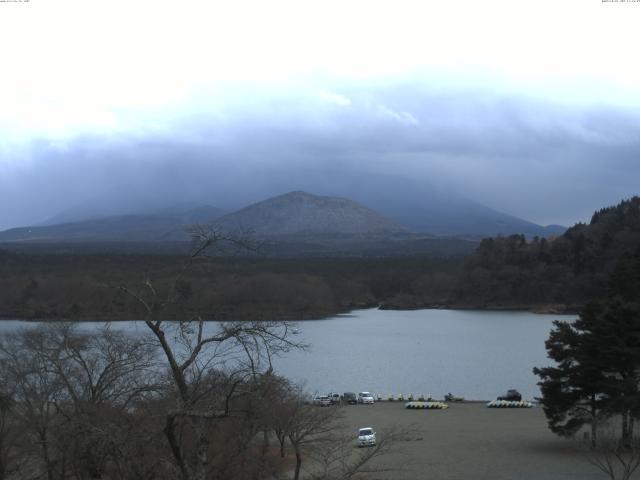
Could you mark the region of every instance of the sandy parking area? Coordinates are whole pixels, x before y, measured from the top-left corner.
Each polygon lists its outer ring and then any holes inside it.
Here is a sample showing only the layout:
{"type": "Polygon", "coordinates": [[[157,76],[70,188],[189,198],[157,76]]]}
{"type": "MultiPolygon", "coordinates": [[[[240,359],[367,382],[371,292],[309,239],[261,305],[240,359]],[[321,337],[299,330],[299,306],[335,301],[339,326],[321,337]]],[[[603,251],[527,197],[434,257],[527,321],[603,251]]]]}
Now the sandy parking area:
{"type": "Polygon", "coordinates": [[[381,402],[374,405],[345,406],[346,427],[355,433],[359,427],[372,426],[383,436],[385,430],[394,427],[413,427],[414,431],[401,443],[404,454],[393,454],[385,459],[385,464],[394,467],[404,467],[402,471],[377,475],[370,478],[453,480],[488,479],[497,480],[507,479],[532,480],[601,479],[605,477],[594,467],[587,462],[585,454],[573,442],[559,438],[548,430],[542,408],[520,409],[487,409],[484,403],[451,403],[448,410],[407,410],[402,403],[381,402]]]}

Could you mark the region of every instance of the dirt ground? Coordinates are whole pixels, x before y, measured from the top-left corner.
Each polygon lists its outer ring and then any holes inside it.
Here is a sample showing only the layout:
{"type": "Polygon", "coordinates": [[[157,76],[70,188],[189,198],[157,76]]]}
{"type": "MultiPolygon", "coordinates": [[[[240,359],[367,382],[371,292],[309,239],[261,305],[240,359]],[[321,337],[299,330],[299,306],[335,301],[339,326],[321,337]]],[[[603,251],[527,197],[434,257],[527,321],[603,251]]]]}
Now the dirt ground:
{"type": "Polygon", "coordinates": [[[406,436],[399,446],[402,453],[394,453],[383,459],[386,467],[399,467],[399,471],[375,474],[367,478],[454,480],[489,479],[496,480],[508,479],[529,480],[565,480],[572,479],[597,480],[607,478],[588,462],[586,454],[577,441],[564,440],[551,433],[548,429],[543,411],[538,407],[527,409],[502,409],[486,408],[485,403],[451,403],[448,410],[406,410],[403,403],[380,402],[373,405],[360,405],[345,407],[345,428],[353,430],[355,438],[358,427],[373,426],[380,437],[391,428],[413,428],[412,432],[406,436]]]}

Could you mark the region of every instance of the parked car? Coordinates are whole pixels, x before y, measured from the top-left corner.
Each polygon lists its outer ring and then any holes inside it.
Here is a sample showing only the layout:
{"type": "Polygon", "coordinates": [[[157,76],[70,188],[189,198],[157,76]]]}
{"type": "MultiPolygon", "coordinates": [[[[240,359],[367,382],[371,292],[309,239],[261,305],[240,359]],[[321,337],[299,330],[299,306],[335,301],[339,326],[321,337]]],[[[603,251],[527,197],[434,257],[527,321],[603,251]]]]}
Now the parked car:
{"type": "Polygon", "coordinates": [[[371,446],[376,446],[376,433],[372,427],[365,427],[359,429],[358,436],[358,447],[371,446]]]}
{"type": "Polygon", "coordinates": [[[512,401],[519,401],[523,400],[521,395],[518,391],[514,389],[509,389],[505,395],[499,396],[498,395],[497,400],[512,401]]]}
{"type": "Polygon", "coordinates": [[[341,399],[340,394],[336,393],[329,393],[328,396],[330,399],[332,405],[335,405],[340,403],[341,399]]]}
{"type": "Polygon", "coordinates": [[[358,398],[355,392],[344,392],[342,397],[344,402],[350,405],[354,405],[358,403],[358,398]]]}
{"type": "Polygon", "coordinates": [[[444,400],[448,402],[460,402],[464,401],[464,397],[460,396],[456,396],[449,392],[444,396],[444,400]]]}
{"type": "Polygon", "coordinates": [[[373,404],[374,402],[374,398],[372,394],[368,392],[360,392],[358,395],[358,403],[363,404],[373,404]]]}
{"type": "Polygon", "coordinates": [[[323,395],[319,395],[321,396],[316,396],[313,401],[314,405],[325,406],[330,406],[331,404],[331,400],[329,396],[323,395]]]}

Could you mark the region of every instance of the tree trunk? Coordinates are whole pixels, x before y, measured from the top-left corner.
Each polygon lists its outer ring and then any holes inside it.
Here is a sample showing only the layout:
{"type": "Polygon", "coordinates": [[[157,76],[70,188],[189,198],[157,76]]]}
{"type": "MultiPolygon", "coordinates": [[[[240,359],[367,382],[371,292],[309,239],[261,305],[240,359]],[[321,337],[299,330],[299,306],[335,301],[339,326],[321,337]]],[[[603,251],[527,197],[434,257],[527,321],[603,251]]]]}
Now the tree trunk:
{"type": "Polygon", "coordinates": [[[295,451],[296,459],[296,465],[295,469],[294,480],[299,480],[299,477],[301,468],[302,458],[300,450],[296,447],[295,451]]]}
{"type": "Polygon", "coordinates": [[[91,479],[102,479],[102,466],[100,460],[96,458],[96,456],[92,450],[92,448],[85,454],[86,460],[86,469],[91,479]]]}
{"type": "Polygon", "coordinates": [[[5,480],[6,476],[6,467],[4,464],[3,460],[4,454],[3,456],[4,450],[3,443],[1,437],[0,439],[0,480],[5,480]]]}
{"type": "Polygon", "coordinates": [[[597,408],[595,395],[592,395],[591,402],[591,417],[592,415],[591,424],[591,447],[596,449],[597,443],[597,408]]]}
{"type": "Polygon", "coordinates": [[[48,445],[46,432],[40,432],[40,437],[43,459],[46,466],[48,480],[54,480],[55,476],[53,463],[50,458],[48,445]]]}
{"type": "Polygon", "coordinates": [[[270,442],[269,441],[269,434],[267,429],[263,429],[263,441],[262,454],[264,457],[267,453],[269,446],[270,442]]]}
{"type": "Polygon", "coordinates": [[[198,435],[198,442],[197,453],[198,465],[196,474],[194,476],[194,480],[206,480],[206,476],[208,463],[208,453],[209,441],[206,434],[206,429],[198,435]]]}
{"type": "Polygon", "coordinates": [[[175,420],[176,420],[174,415],[170,414],[166,416],[166,421],[164,431],[166,437],[170,447],[173,456],[180,469],[183,480],[189,480],[189,473],[183,457],[179,443],[176,437],[175,429],[176,425],[175,420]]]}
{"type": "Polygon", "coordinates": [[[622,420],[622,444],[624,447],[628,447],[630,443],[629,432],[629,413],[627,409],[624,409],[621,416],[622,420]]]}

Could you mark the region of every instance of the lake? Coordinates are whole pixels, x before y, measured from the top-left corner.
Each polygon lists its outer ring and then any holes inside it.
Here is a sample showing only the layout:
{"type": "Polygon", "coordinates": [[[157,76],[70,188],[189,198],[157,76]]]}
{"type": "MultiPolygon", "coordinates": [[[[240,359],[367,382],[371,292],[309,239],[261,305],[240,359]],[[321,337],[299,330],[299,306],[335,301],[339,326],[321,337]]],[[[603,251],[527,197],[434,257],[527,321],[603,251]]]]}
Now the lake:
{"type": "Polygon", "coordinates": [[[439,310],[392,311],[388,310],[366,309],[324,320],[299,323],[300,336],[304,342],[311,344],[310,353],[294,352],[275,363],[283,374],[298,381],[306,381],[307,389],[323,393],[367,390],[385,397],[390,393],[430,394],[438,398],[449,392],[471,399],[493,399],[506,389],[517,388],[528,399],[538,396],[537,377],[532,374],[532,367],[550,365],[544,346],[554,319],[573,320],[576,316],[560,315],[543,315],[524,312],[499,311],[439,310]]]}
{"type": "MultiPolygon", "coordinates": [[[[306,391],[323,393],[367,390],[385,397],[389,394],[430,394],[438,398],[449,392],[471,399],[488,400],[511,388],[516,388],[528,399],[538,396],[537,377],[532,374],[532,367],[550,365],[544,346],[554,319],[572,320],[577,317],[570,315],[544,315],[512,311],[426,310],[402,311],[366,309],[322,320],[298,322],[299,340],[311,345],[309,352],[293,352],[274,361],[277,372],[305,385],[306,391]]],[[[31,322],[0,320],[0,333],[12,331],[31,322]]],[[[143,324],[134,321],[113,323],[118,327],[133,331],[146,332],[143,324]]],[[[95,328],[103,323],[83,323],[83,329],[95,328]]]]}

